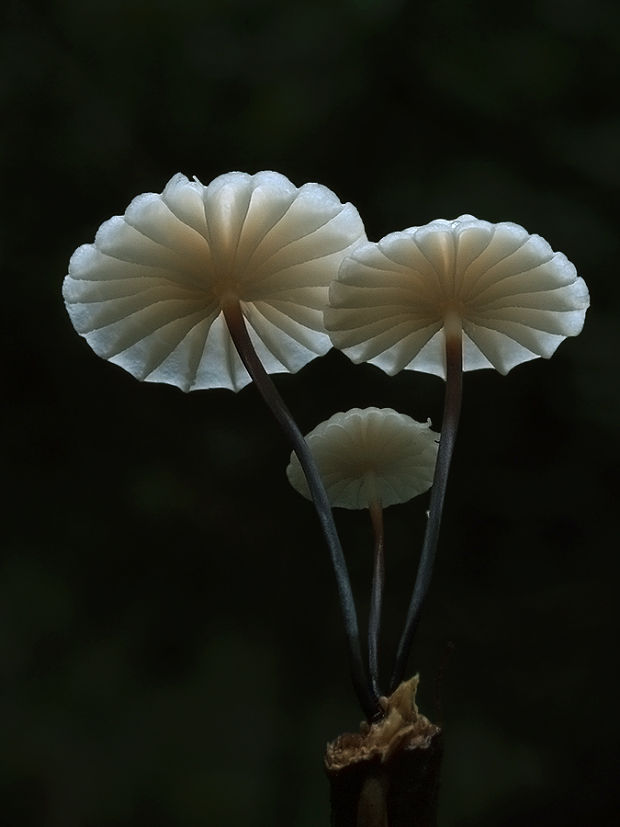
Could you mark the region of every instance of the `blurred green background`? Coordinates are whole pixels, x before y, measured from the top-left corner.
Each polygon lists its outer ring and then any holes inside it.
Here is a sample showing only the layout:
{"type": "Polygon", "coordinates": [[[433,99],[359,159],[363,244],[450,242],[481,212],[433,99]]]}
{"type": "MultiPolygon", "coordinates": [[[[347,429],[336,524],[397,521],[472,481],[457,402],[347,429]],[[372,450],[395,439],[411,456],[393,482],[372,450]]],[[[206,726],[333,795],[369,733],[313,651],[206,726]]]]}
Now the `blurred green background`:
{"type": "MultiPolygon", "coordinates": [[[[177,170],[206,182],[224,171],[276,169],[299,184],[318,180],[358,206],[370,237],[466,211],[491,221],[512,220],[542,235],[574,261],[591,289],[592,304],[582,336],[565,342],[551,361],[524,364],[505,378],[489,370],[466,375],[463,417],[434,583],[410,666],[422,673],[421,709],[446,728],[441,827],[613,824],[619,725],[614,676],[617,665],[618,351],[618,196],[620,181],[620,6],[611,0],[523,0],[519,5],[457,0],[419,4],[396,0],[86,0],[10,1],[3,4],[0,55],[2,202],[3,350],[5,488],[0,573],[0,823],[15,827],[327,826],[330,817],[321,757],[326,740],[358,725],[360,716],[350,687],[335,591],[313,512],[284,479],[289,450],[252,389],[184,394],[172,388],[141,383],[95,356],[72,329],[59,295],[69,256],[139,192],[160,190],[177,170]]],[[[384,404],[440,425],[441,380],[412,373],[391,378],[333,352],[298,373],[275,380],[306,432],[335,410],[384,404]]],[[[415,569],[427,503],[421,500],[387,511],[386,659],[395,644],[415,569]]],[[[364,514],[338,514],[363,619],[369,586],[370,537],[364,514]]]]}

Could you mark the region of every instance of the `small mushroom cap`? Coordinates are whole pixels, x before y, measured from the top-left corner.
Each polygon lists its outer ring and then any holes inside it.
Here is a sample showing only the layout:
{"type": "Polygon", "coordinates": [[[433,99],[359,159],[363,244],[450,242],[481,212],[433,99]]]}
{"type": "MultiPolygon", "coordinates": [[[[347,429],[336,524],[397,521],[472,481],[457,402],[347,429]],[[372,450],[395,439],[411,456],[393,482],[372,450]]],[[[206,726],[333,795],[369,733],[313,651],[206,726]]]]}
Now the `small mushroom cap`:
{"type": "MultiPolygon", "coordinates": [[[[366,409],[357,408],[335,414],[326,421],[321,423],[305,437],[314,457],[331,505],[349,509],[364,509],[377,500],[383,507],[407,501],[429,489],[432,484],[438,446],[439,434],[430,429],[430,421],[421,423],[392,409],[371,407],[366,409]]],[[[298,459],[293,453],[286,471],[290,483],[299,493],[310,499],[310,493],[298,459]]]]}
{"type": "Polygon", "coordinates": [[[368,361],[392,375],[403,369],[417,370],[445,377],[445,350],[444,321],[448,313],[461,319],[463,335],[463,370],[494,367],[503,375],[518,364],[539,357],[549,358],[565,338],[580,333],[590,301],[586,284],[563,254],[555,251],[539,235],[530,235],[522,226],[507,222],[492,224],[466,214],[452,221],[440,220],[387,235],[377,243],[367,242],[352,250],[343,262],[336,281],[331,285],[325,322],[334,344],[357,363],[368,361]]]}
{"type": "Polygon", "coordinates": [[[326,187],[312,183],[296,188],[284,175],[267,171],[251,175],[237,171],[219,176],[207,186],[177,173],[160,194],[147,193],[134,198],[124,215],[111,218],[99,227],[94,243],[81,246],[73,253],[62,291],[72,323],[98,355],[124,368],[138,379],[173,384],[184,390],[218,387],[238,390],[251,381],[230,338],[221,310],[223,302],[238,299],[257,352],[267,372],[294,372],[332,347],[322,321],[329,285],[348,249],[366,237],[358,211],[350,204],[344,204],[326,187]]]}

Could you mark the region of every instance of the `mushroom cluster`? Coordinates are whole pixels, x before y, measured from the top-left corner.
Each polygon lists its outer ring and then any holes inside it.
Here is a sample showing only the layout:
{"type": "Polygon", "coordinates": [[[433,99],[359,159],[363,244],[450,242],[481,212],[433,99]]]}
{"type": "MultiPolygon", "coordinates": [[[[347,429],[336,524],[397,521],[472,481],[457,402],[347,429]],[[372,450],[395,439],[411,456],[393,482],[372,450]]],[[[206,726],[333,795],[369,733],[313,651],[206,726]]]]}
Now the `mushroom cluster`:
{"type": "Polygon", "coordinates": [[[98,355],[124,368],[141,381],[170,383],[185,391],[220,387],[238,391],[252,380],[285,433],[293,451],[287,473],[294,488],[314,502],[336,578],[354,686],[368,721],[380,713],[379,631],[384,579],[383,509],[431,490],[427,522],[409,609],[398,646],[389,689],[393,692],[403,679],[410,648],[430,582],[461,407],[462,372],[491,366],[504,375],[518,364],[538,357],[549,358],[565,338],[580,333],[589,303],[588,289],[570,261],[540,237],[511,222],[492,223],[465,215],[391,233],[376,243],[368,241],[358,210],[315,182],[297,187],[283,175],[267,171],[251,175],[237,171],[222,175],[206,185],[177,173],[159,194],[149,192],[134,199],[123,214],[102,223],[93,242],[79,247],[72,256],[62,292],[72,324],[98,355]],[[441,436],[429,427],[391,409],[357,408],[334,415],[303,437],[269,374],[296,371],[334,346],[356,363],[369,362],[391,375],[403,370],[430,372],[446,380],[441,436]],[[347,567],[331,508],[368,509],[373,526],[375,550],[368,637],[368,674],[362,656],[356,610],[347,567]]]}

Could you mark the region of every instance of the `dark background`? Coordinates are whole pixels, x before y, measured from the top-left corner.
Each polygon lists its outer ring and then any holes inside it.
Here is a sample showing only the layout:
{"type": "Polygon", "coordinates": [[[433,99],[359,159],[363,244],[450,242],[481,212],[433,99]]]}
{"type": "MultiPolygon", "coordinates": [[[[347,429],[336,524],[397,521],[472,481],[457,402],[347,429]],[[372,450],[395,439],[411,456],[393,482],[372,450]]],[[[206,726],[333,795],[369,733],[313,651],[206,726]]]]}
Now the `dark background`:
{"type": "MultiPolygon", "coordinates": [[[[542,235],[574,261],[590,287],[593,302],[581,337],[565,341],[553,359],[521,365],[505,378],[489,370],[466,375],[464,411],[435,579],[410,668],[422,673],[421,707],[446,728],[441,827],[614,824],[619,719],[613,671],[617,665],[618,351],[618,193],[620,181],[619,5],[611,0],[407,3],[402,0],[295,1],[61,0],[39,3],[5,2],[0,48],[2,203],[3,354],[5,483],[0,579],[0,822],[13,827],[327,826],[329,815],[321,755],[326,741],[360,722],[344,659],[344,643],[330,570],[311,507],[285,481],[288,449],[253,390],[182,393],[171,387],[142,384],[94,355],[72,329],[59,295],[69,256],[139,192],[160,190],[177,170],[206,182],[228,170],[276,169],[296,182],[319,181],[358,206],[370,237],[466,211],[491,221],[512,220],[542,235]]],[[[296,375],[276,379],[305,432],[337,410],[373,404],[391,406],[439,426],[443,383],[413,372],[391,378],[333,352],[296,375]]],[[[388,568],[386,658],[395,644],[414,573],[427,503],[423,499],[386,511],[388,568]]],[[[338,514],[363,619],[369,583],[370,543],[366,514],[338,514]]]]}

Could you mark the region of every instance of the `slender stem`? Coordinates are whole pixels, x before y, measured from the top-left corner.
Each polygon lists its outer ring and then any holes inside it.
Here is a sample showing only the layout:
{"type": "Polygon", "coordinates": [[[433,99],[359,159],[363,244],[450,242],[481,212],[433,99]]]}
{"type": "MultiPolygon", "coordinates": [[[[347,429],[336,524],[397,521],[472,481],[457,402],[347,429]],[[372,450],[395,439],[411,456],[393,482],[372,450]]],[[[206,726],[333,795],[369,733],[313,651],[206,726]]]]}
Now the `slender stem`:
{"type": "Polygon", "coordinates": [[[457,432],[462,400],[462,334],[460,322],[452,320],[451,328],[446,322],[446,380],[443,415],[438,453],[430,500],[428,520],[414,587],[403,632],[400,639],[390,686],[390,692],[394,690],[403,680],[411,646],[431,580],[436,552],[448,478],[457,432]]]}
{"type": "Polygon", "coordinates": [[[374,500],[369,507],[370,516],[373,528],[374,544],[374,560],[369,617],[368,639],[369,669],[372,688],[376,696],[382,695],[379,685],[379,639],[385,576],[384,563],[384,545],[383,510],[379,500],[374,500]]]}
{"type": "Polygon", "coordinates": [[[329,550],[336,581],[339,600],[345,628],[352,681],[363,710],[369,721],[377,711],[377,700],[370,686],[363,663],[357,615],[346,563],[325,489],[312,454],[296,423],[262,364],[251,341],[239,301],[235,298],[223,303],[223,313],[233,342],[243,363],[260,393],[287,437],[304,471],[324,536],[329,550]]]}

